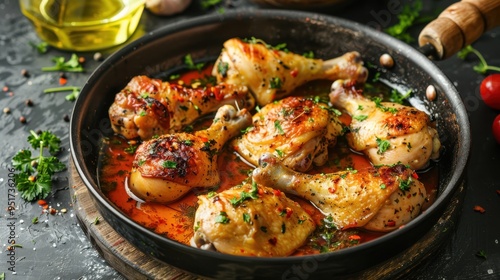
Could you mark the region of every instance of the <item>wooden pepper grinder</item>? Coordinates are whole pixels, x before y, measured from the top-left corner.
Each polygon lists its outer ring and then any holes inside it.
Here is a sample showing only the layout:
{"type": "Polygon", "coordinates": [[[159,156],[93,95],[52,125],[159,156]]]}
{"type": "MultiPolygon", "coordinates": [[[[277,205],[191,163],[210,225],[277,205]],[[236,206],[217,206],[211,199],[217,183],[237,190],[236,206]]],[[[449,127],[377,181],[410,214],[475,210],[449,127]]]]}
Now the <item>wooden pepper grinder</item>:
{"type": "Polygon", "coordinates": [[[438,60],[447,58],[453,55],[459,51],[464,47],[469,45],[479,38],[485,32],[495,27],[500,25],[500,0],[463,0],[453,4],[446,9],[433,21],[426,26],[421,32],[419,36],[419,44],[423,52],[427,54],[432,58],[438,60]]]}

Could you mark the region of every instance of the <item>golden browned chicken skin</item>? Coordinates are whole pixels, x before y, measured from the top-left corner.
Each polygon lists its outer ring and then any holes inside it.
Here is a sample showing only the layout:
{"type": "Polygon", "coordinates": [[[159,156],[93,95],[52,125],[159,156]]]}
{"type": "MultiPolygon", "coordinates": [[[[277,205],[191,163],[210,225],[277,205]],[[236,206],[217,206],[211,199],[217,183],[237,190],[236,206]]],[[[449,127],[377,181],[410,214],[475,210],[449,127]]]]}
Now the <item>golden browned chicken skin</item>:
{"type": "Polygon", "coordinates": [[[390,102],[375,102],[365,97],[355,87],[355,83],[347,80],[338,80],[332,84],[332,90],[330,94],[331,103],[335,106],[346,110],[352,117],[352,121],[349,126],[350,130],[346,137],[351,148],[367,155],[371,162],[376,165],[402,163],[408,165],[415,170],[425,168],[431,159],[438,159],[441,145],[436,129],[432,127],[429,116],[424,112],[412,107],[390,102]]]}
{"type": "Polygon", "coordinates": [[[142,200],[163,203],[168,203],[174,201],[183,196],[189,191],[194,188],[200,187],[204,188],[216,186],[221,182],[217,168],[217,155],[226,142],[240,133],[240,131],[251,123],[251,116],[246,109],[239,111],[229,105],[225,105],[217,111],[213,123],[208,129],[197,131],[192,134],[184,133],[167,134],[144,142],[137,148],[129,181],[128,187],[133,194],[142,200]]]}
{"type": "MultiPolygon", "coordinates": [[[[350,170],[332,173],[311,175],[294,171],[286,167],[273,155],[267,154],[260,159],[260,166],[253,171],[252,177],[255,182],[272,187],[281,191],[299,196],[310,201],[326,215],[331,215],[334,223],[339,229],[345,229],[366,226],[378,213],[385,206],[404,209],[410,206],[415,208],[415,216],[419,213],[420,207],[426,196],[422,183],[413,177],[414,171],[400,164],[392,166],[383,166],[376,168],[357,170],[350,170]],[[391,196],[401,190],[405,195],[417,196],[421,199],[401,201],[401,205],[391,196]],[[396,206],[391,206],[391,203],[396,203],[396,206]],[[414,202],[418,205],[408,205],[414,202]]],[[[375,222],[369,226],[371,230],[387,231],[394,229],[403,222],[407,222],[407,215],[398,215],[394,213],[385,213],[378,219],[383,222],[375,222]]]]}
{"type": "Polygon", "coordinates": [[[180,131],[183,126],[190,124],[201,116],[215,111],[225,104],[236,104],[241,108],[251,109],[254,105],[254,98],[249,94],[246,86],[222,84],[196,89],[166,82],[144,76],[136,76],[129,82],[127,86],[116,95],[115,100],[108,111],[113,130],[128,139],[140,137],[143,141],[166,133],[172,133],[180,131]]]}
{"type": "Polygon", "coordinates": [[[328,60],[312,59],[294,53],[277,50],[260,41],[249,43],[237,38],[233,38],[226,41],[213,69],[212,75],[216,77],[218,82],[223,82],[231,84],[248,86],[255,97],[258,104],[262,106],[289,95],[293,90],[309,81],[321,79],[331,80],[342,79],[352,79],[362,82],[366,81],[368,72],[364,65],[358,52],[349,52],[339,57],[328,60]]]}
{"type": "Polygon", "coordinates": [[[315,223],[307,213],[302,209],[298,203],[286,197],[283,192],[261,185],[246,183],[241,186],[234,187],[217,194],[213,193],[198,196],[198,208],[195,215],[194,228],[194,235],[192,241],[193,246],[204,248],[212,246],[219,252],[235,255],[269,257],[287,256],[291,254],[305,242],[307,238],[315,229],[315,223]]]}
{"type": "Polygon", "coordinates": [[[256,167],[260,156],[266,153],[275,154],[287,166],[297,171],[308,171],[315,163],[316,167],[325,164],[328,158],[328,148],[336,145],[337,137],[342,134],[343,127],[335,114],[327,104],[319,103],[304,97],[289,97],[268,104],[253,116],[252,127],[248,129],[244,135],[233,140],[232,145],[238,154],[256,167]]]}

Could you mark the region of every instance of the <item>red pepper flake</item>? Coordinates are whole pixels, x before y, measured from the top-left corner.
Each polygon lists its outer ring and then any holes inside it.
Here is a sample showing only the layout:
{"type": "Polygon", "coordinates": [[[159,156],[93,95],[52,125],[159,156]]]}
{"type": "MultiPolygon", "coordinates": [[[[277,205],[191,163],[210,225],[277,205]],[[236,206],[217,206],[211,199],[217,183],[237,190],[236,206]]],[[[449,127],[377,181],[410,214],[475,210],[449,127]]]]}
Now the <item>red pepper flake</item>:
{"type": "Polygon", "coordinates": [[[41,199],[40,200],[39,199],[37,203],[41,206],[47,205],[47,202],[45,200],[41,199]]]}
{"type": "Polygon", "coordinates": [[[360,241],[361,239],[362,238],[358,235],[350,235],[348,238],[349,240],[354,241],[360,241]]]}
{"type": "Polygon", "coordinates": [[[290,74],[293,78],[294,76],[294,78],[298,76],[298,69],[295,69],[291,71],[290,74]]]}
{"type": "Polygon", "coordinates": [[[293,210],[291,208],[287,207],[286,208],[286,218],[290,218],[293,213],[293,210]]]}
{"type": "Polygon", "coordinates": [[[482,207],[478,205],[474,206],[473,210],[482,214],[485,213],[485,209],[482,207]]]}
{"type": "Polygon", "coordinates": [[[281,191],[279,190],[274,189],[273,192],[275,196],[280,196],[281,195],[281,191]]]}
{"type": "Polygon", "coordinates": [[[388,220],[385,225],[388,227],[392,227],[396,226],[396,222],[393,220],[388,220]]]}
{"type": "Polygon", "coordinates": [[[420,178],[419,177],[417,173],[415,172],[413,172],[411,176],[416,179],[420,178]]]}
{"type": "Polygon", "coordinates": [[[55,215],[57,211],[56,209],[52,208],[51,209],[50,207],[49,212],[51,215],[55,215]]]}
{"type": "Polygon", "coordinates": [[[220,88],[216,87],[212,87],[211,90],[214,94],[216,100],[220,101],[224,99],[224,97],[221,93],[221,92],[220,88]]]}
{"type": "Polygon", "coordinates": [[[67,84],[67,78],[63,77],[60,77],[59,80],[59,85],[60,85],[62,86],[67,84]]]}
{"type": "Polygon", "coordinates": [[[328,191],[332,194],[334,194],[336,191],[336,189],[334,188],[328,188],[328,191]]]}
{"type": "Polygon", "coordinates": [[[260,188],[259,187],[257,192],[259,195],[263,195],[264,194],[264,190],[260,188]]]}

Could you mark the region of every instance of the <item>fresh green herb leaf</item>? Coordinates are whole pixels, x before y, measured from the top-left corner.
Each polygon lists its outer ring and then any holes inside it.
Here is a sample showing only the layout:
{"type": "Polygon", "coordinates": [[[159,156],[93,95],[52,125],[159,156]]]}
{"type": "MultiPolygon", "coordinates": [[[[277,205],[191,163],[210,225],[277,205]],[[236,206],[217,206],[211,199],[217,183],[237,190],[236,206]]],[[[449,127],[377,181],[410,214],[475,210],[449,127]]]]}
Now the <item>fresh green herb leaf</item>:
{"type": "Polygon", "coordinates": [[[226,62],[219,62],[217,66],[217,70],[219,74],[223,77],[226,77],[229,69],[229,64],[226,62]]]}
{"type": "Polygon", "coordinates": [[[190,54],[187,54],[184,58],[184,62],[189,70],[198,70],[198,71],[202,70],[205,65],[205,63],[199,63],[195,64],[190,54]]]}
{"type": "Polygon", "coordinates": [[[423,5],[421,0],[415,0],[412,6],[410,3],[404,5],[402,12],[398,16],[399,22],[394,25],[387,28],[385,30],[386,33],[394,37],[409,43],[413,42],[414,38],[407,32],[410,27],[414,24],[419,16],[421,10],[423,5]]]}
{"type": "Polygon", "coordinates": [[[54,66],[46,67],[41,68],[42,71],[50,72],[51,71],[55,71],[76,72],[83,72],[84,70],[83,66],[79,63],[79,58],[76,54],[72,54],[70,59],[67,62],[64,57],[54,57],[52,61],[56,64],[54,66]]]}
{"type": "Polygon", "coordinates": [[[412,177],[410,177],[406,180],[399,180],[399,189],[401,189],[403,191],[408,191],[410,189],[412,182],[413,182],[412,177]]]}
{"type": "Polygon", "coordinates": [[[193,141],[188,139],[186,140],[184,140],[183,143],[184,145],[189,146],[193,146],[193,141]]]}
{"type": "Polygon", "coordinates": [[[276,154],[281,158],[282,157],[285,155],[283,151],[279,149],[275,149],[276,154]]]}
{"type": "Polygon", "coordinates": [[[378,149],[377,153],[380,154],[382,154],[390,148],[390,142],[386,140],[383,140],[377,137],[376,140],[376,144],[377,142],[378,149]]]}
{"type": "Polygon", "coordinates": [[[279,120],[275,120],[274,125],[275,129],[277,130],[279,135],[284,135],[285,133],[281,125],[281,122],[279,120]]]}
{"type": "Polygon", "coordinates": [[[218,4],[222,2],[222,0],[201,0],[201,6],[203,9],[207,9],[217,5],[218,4]]]}
{"type": "Polygon", "coordinates": [[[314,59],[315,56],[313,51],[309,51],[304,53],[303,54],[303,55],[305,58],[314,59]]]}
{"type": "Polygon", "coordinates": [[[273,89],[280,89],[282,85],[281,83],[281,79],[278,77],[272,77],[270,80],[270,88],[273,89]]]}
{"type": "Polygon", "coordinates": [[[125,152],[129,154],[134,154],[138,146],[136,145],[129,145],[128,147],[124,149],[125,152]]]}
{"type": "Polygon", "coordinates": [[[251,215],[247,213],[243,213],[243,221],[246,223],[251,224],[251,215]]]}
{"type": "Polygon", "coordinates": [[[479,257],[485,259],[487,259],[487,256],[485,251],[483,250],[481,250],[479,251],[475,254],[478,258],[479,257]]]}
{"type": "Polygon", "coordinates": [[[226,212],[222,211],[220,211],[219,216],[218,214],[215,218],[215,223],[217,223],[226,224],[230,222],[229,218],[228,217],[226,212]]]}
{"type": "Polygon", "coordinates": [[[462,50],[458,52],[458,57],[464,60],[471,53],[477,56],[480,60],[478,64],[473,67],[473,70],[481,74],[486,74],[486,72],[490,70],[493,71],[500,71],[500,67],[496,66],[490,66],[486,61],[483,56],[480,52],[469,45],[469,46],[464,47],[462,50]]]}
{"type": "Polygon", "coordinates": [[[38,217],[34,217],[32,220],[32,224],[37,224],[39,222],[39,218],[38,217]]]}
{"type": "Polygon", "coordinates": [[[44,149],[48,149],[50,154],[54,154],[60,150],[60,139],[50,132],[43,132],[39,134],[31,130],[27,141],[32,145],[33,150],[39,150],[39,154],[34,156],[30,150],[25,149],[20,151],[13,157],[11,161],[14,168],[21,172],[15,175],[16,186],[20,193],[22,198],[28,201],[32,201],[38,198],[43,199],[50,193],[52,184],[52,175],[64,169],[65,165],[58,160],[55,156],[48,156],[44,155],[44,149]]]}
{"type": "Polygon", "coordinates": [[[177,168],[177,163],[175,161],[165,160],[167,161],[163,161],[162,166],[165,168],[173,169],[177,168]]]}
{"type": "Polygon", "coordinates": [[[79,87],[71,86],[67,86],[65,87],[49,88],[44,90],[43,92],[46,93],[53,93],[60,92],[71,91],[71,93],[65,96],[65,99],[68,101],[75,101],[79,95],[80,91],[80,89],[79,87]]]}
{"type": "Polygon", "coordinates": [[[45,42],[41,42],[37,44],[32,42],[30,42],[30,45],[38,51],[38,53],[42,54],[46,53],[48,49],[47,49],[49,45],[45,42]]]}
{"type": "Polygon", "coordinates": [[[408,98],[411,95],[412,91],[411,89],[406,92],[405,94],[401,95],[396,89],[392,89],[389,99],[392,102],[400,104],[403,104],[404,100],[408,98]]]}
{"type": "Polygon", "coordinates": [[[367,119],[369,117],[366,115],[356,115],[352,117],[354,119],[358,121],[363,121],[367,119]]]}
{"type": "Polygon", "coordinates": [[[258,197],[258,190],[257,185],[254,181],[252,184],[252,188],[250,192],[242,191],[239,198],[231,198],[230,201],[231,204],[236,207],[237,206],[245,201],[245,200],[250,199],[257,199],[258,197]]]}
{"type": "Polygon", "coordinates": [[[392,107],[387,107],[383,105],[382,104],[382,99],[379,97],[375,97],[372,99],[375,103],[376,107],[380,109],[381,111],[385,112],[389,112],[393,114],[395,114],[399,111],[396,108],[392,107]]]}

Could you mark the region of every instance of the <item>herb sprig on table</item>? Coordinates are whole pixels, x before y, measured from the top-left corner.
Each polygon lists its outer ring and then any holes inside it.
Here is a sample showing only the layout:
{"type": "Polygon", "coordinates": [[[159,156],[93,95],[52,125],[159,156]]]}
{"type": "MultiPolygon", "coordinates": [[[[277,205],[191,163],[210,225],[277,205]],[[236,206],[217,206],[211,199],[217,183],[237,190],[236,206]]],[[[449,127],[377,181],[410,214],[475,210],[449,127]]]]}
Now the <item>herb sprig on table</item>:
{"type": "Polygon", "coordinates": [[[64,57],[58,56],[57,56],[52,59],[55,64],[56,65],[52,66],[42,67],[42,71],[50,72],[51,71],[55,71],[76,72],[81,72],[85,71],[79,60],[79,58],[76,54],[72,54],[69,60],[66,61],[64,57]]]}
{"type": "Polygon", "coordinates": [[[38,134],[34,131],[30,131],[27,141],[31,146],[33,150],[27,149],[21,149],[12,159],[12,164],[19,173],[15,174],[15,178],[16,186],[23,199],[30,201],[46,198],[52,189],[52,176],[57,172],[63,171],[66,167],[55,155],[60,151],[60,139],[55,135],[48,131],[44,131],[38,134]],[[45,155],[44,150],[48,150],[49,155],[45,155]],[[38,149],[38,154],[32,154],[38,149]]]}
{"type": "Polygon", "coordinates": [[[500,67],[496,66],[488,65],[488,64],[481,53],[476,49],[469,45],[460,50],[458,54],[457,54],[460,59],[464,60],[469,54],[473,54],[477,56],[480,61],[477,65],[473,67],[473,70],[481,74],[486,74],[487,71],[500,71],[500,67]]]}

